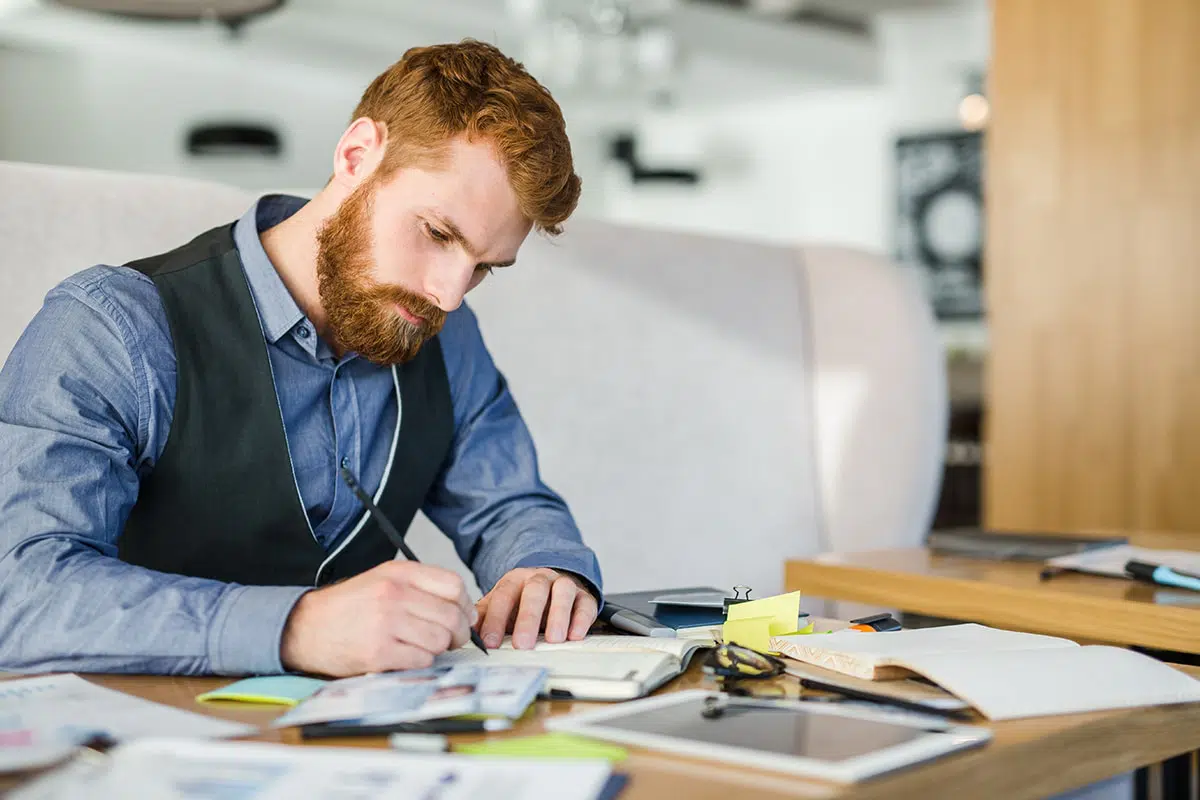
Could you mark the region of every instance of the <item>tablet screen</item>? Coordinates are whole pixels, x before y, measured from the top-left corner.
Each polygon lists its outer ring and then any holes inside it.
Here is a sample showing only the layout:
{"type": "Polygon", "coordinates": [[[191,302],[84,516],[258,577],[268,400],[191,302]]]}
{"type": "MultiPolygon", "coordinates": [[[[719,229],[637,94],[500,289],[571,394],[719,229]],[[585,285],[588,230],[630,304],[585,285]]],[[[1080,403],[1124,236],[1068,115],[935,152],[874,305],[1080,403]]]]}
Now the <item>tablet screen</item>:
{"type": "Polygon", "coordinates": [[[835,762],[861,756],[937,733],[920,728],[880,721],[809,712],[801,708],[777,708],[729,705],[721,716],[713,718],[702,717],[703,697],[692,701],[655,708],[607,719],[597,724],[606,728],[751,749],[818,760],[835,762]]]}

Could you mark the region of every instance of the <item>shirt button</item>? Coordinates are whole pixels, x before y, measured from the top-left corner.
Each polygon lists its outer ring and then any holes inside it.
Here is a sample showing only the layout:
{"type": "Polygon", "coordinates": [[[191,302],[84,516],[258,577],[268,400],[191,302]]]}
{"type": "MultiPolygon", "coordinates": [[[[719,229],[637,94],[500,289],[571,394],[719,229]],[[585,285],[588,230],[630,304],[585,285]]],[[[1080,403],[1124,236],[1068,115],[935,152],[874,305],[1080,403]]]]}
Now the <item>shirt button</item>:
{"type": "Polygon", "coordinates": [[[300,338],[305,339],[309,338],[311,332],[307,325],[301,325],[297,330],[297,334],[300,338]]]}
{"type": "Polygon", "coordinates": [[[340,462],[340,466],[345,469],[348,469],[350,465],[350,461],[348,456],[344,456],[340,462]]]}

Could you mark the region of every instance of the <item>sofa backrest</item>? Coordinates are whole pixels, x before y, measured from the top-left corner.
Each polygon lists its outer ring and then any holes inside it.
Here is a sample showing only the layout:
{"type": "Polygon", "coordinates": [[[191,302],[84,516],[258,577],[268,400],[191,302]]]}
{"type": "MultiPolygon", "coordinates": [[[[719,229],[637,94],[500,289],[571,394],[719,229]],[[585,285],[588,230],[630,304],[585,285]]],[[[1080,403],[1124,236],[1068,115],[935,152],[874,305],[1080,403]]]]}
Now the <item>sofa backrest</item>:
{"type": "MultiPolygon", "coordinates": [[[[759,596],[781,588],[783,559],[825,551],[905,546],[919,543],[931,518],[939,484],[947,412],[943,360],[928,305],[906,275],[884,258],[833,247],[786,247],[574,219],[557,241],[531,235],[514,268],[499,271],[470,296],[487,342],[535,436],[544,477],[567,499],[589,543],[597,550],[610,590],[707,583],[751,585],[759,596]]],[[[254,196],[231,187],[191,180],[0,163],[0,294],[6,305],[0,324],[0,360],[5,357],[50,287],[66,276],[96,263],[119,263],[169,249],[211,226],[237,218],[254,196]]],[[[410,532],[412,546],[424,559],[463,570],[446,540],[421,517],[410,532]]]]}

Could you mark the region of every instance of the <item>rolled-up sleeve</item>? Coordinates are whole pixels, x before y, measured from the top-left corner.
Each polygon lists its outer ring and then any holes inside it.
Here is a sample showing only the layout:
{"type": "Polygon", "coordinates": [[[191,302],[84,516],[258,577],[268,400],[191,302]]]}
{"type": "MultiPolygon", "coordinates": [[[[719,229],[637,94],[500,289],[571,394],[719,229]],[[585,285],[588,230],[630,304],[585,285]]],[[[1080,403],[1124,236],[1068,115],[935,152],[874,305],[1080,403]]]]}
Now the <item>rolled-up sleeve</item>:
{"type": "Polygon", "coordinates": [[[541,481],[533,440],[504,379],[488,353],[473,312],[465,305],[449,315],[441,339],[454,408],[455,434],[451,450],[439,478],[427,498],[423,511],[454,543],[459,556],[471,567],[483,591],[489,591],[505,572],[518,567],[548,567],[571,572],[583,578],[599,599],[603,583],[596,555],[583,542],[580,532],[564,500],[541,481]]]}
{"type": "Polygon", "coordinates": [[[112,268],[95,268],[53,289],[0,372],[0,669],[12,671],[89,671],[176,674],[240,674],[281,672],[279,643],[286,620],[304,587],[249,587],[152,571],[118,560],[117,541],[138,493],[139,472],[158,456],[148,450],[153,405],[146,375],[147,337],[166,336],[165,326],[132,319],[107,290],[116,279],[112,268]]]}

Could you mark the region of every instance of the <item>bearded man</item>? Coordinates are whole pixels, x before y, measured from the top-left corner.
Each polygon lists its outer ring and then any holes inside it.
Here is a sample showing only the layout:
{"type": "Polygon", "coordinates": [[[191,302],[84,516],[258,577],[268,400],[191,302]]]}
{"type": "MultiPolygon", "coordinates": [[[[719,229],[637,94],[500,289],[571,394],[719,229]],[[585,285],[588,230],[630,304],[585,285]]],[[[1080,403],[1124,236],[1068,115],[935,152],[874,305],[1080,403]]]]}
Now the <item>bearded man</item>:
{"type": "Polygon", "coordinates": [[[541,482],[531,437],[463,299],[493,271],[512,267],[530,230],[555,236],[578,202],[580,190],[560,109],[548,92],[517,63],[486,43],[467,42],[412,49],[369,85],[333,153],[333,176],[315,197],[263,196],[237,221],[202,234],[175,250],[120,266],[96,265],[54,287],[0,373],[0,670],[257,675],[297,670],[334,676],[429,666],[437,654],[466,643],[473,625],[491,648],[510,631],[516,647],[583,637],[596,616],[602,588],[599,568],[562,499],[541,482]],[[486,593],[475,605],[455,572],[395,558],[395,547],[341,478],[347,470],[402,531],[421,510],[450,538],[486,593]]]}

